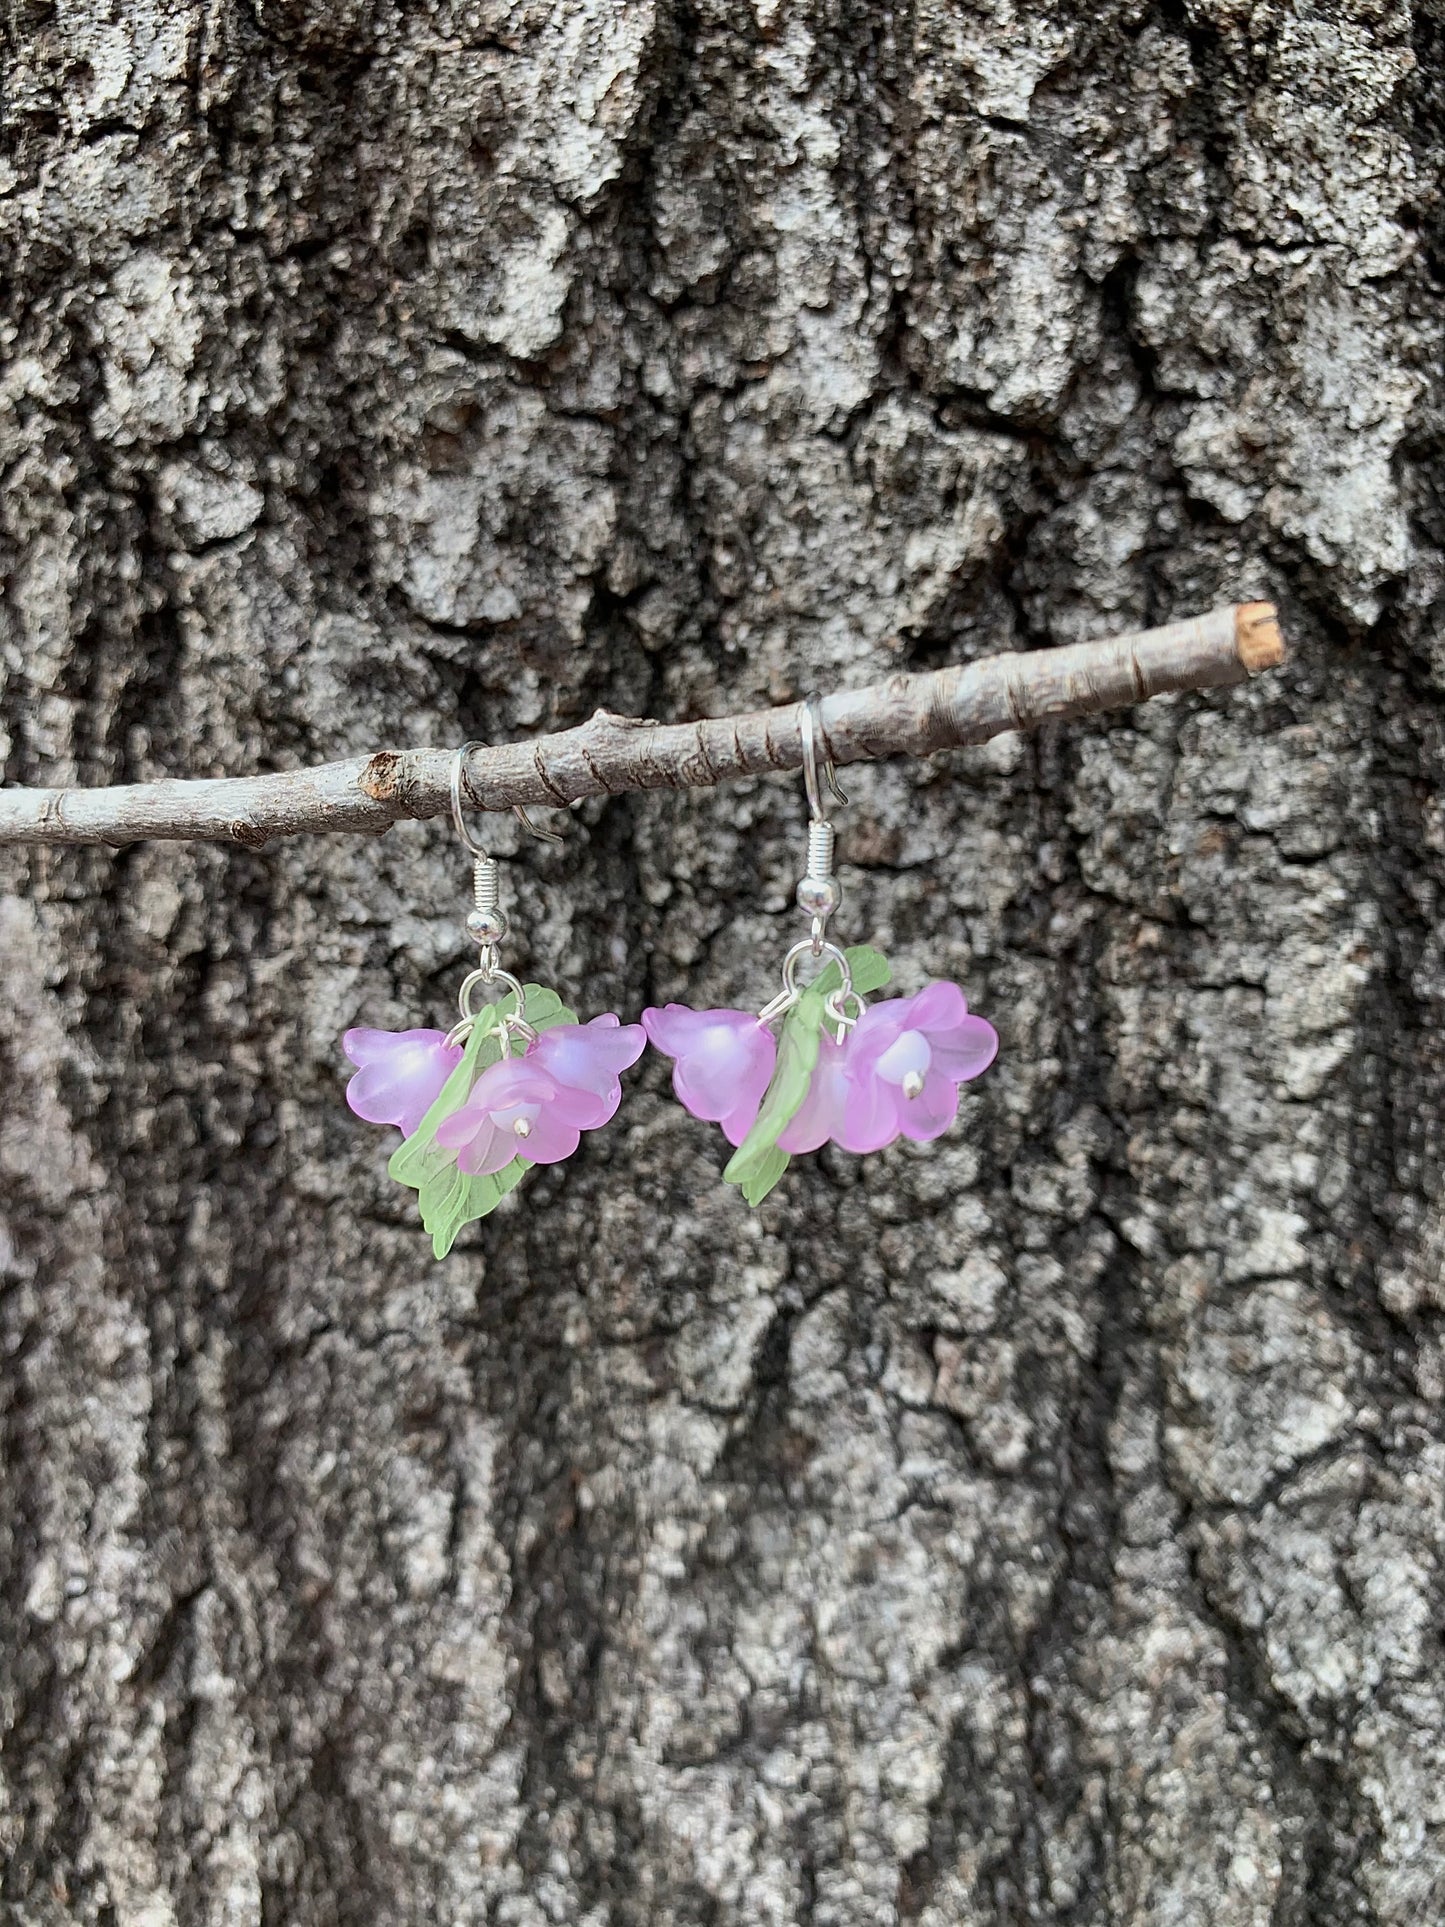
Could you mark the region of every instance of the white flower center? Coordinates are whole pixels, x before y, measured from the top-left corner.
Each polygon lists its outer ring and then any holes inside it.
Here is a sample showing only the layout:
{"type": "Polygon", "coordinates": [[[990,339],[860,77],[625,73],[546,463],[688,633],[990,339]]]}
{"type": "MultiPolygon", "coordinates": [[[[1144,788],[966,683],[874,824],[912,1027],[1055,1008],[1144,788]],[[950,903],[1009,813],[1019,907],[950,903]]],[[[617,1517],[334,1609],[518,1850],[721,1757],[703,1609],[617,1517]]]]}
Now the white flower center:
{"type": "Polygon", "coordinates": [[[905,1097],[912,1100],[922,1094],[931,1062],[931,1049],[923,1032],[908,1029],[902,1033],[877,1060],[877,1073],[884,1081],[901,1086],[905,1097]]]}

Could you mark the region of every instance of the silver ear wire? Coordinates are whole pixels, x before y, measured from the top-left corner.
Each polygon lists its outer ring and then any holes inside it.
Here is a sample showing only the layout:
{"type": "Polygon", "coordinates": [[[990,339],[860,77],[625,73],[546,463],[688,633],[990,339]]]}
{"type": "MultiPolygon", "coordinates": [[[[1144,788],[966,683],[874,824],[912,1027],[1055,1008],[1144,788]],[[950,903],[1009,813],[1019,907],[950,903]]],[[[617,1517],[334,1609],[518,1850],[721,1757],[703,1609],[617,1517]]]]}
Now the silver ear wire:
{"type": "Polygon", "coordinates": [[[854,991],[847,952],[826,937],[827,922],[841,902],[841,889],[833,870],[836,834],[827,812],[827,798],[846,804],[823,738],[820,698],[810,694],[799,707],[801,759],[809,812],[807,871],[797,886],[796,901],[811,919],[810,935],[793,944],[784,958],[781,991],[759,1012],[759,1022],[768,1023],[790,1011],[805,993],[796,975],[803,958],[811,958],[815,976],[836,966],[840,982],[825,995],[824,1010],[839,1045],[863,1012],[863,998],[854,991]]]}
{"type": "MultiPolygon", "coordinates": [[[[466,976],[459,993],[460,1021],[447,1036],[449,1046],[465,1042],[472,1032],[476,1016],[471,999],[478,988],[498,986],[513,997],[513,1011],[502,1020],[506,1031],[528,1044],[537,1035],[525,1019],[525,989],[500,963],[500,944],[509,931],[509,921],[500,907],[500,876],[497,861],[475,837],[467,824],[463,804],[463,785],[466,760],[471,751],[483,746],[469,741],[458,750],[451,766],[450,785],[451,816],[456,834],[473,860],[473,906],[463,922],[468,938],[479,946],[478,966],[466,976]]],[[[518,805],[517,814],[533,834],[546,834],[536,830],[518,805]]]]}
{"type": "Polygon", "coordinates": [[[823,741],[820,698],[811,693],[800,706],[799,723],[804,777],[811,818],[815,821],[825,823],[828,819],[823,797],[824,788],[838,804],[846,806],[848,799],[839,786],[833,762],[824,749],[820,781],[819,746],[823,741]]]}
{"type": "MultiPolygon", "coordinates": [[[[469,741],[459,749],[453,762],[451,774],[451,808],[453,824],[460,839],[473,857],[486,857],[488,853],[475,841],[466,824],[463,809],[462,789],[466,760],[472,751],[487,747],[478,741],[469,741]]],[[[529,815],[524,805],[513,805],[513,812],[525,829],[537,839],[552,844],[560,844],[563,840],[561,835],[536,823],[529,815]]]]}
{"type": "Polygon", "coordinates": [[[797,886],[796,901],[812,917],[811,948],[815,958],[822,955],[827,921],[841,902],[841,889],[834,873],[836,833],[827,813],[824,791],[841,804],[847,800],[839,787],[831,759],[824,753],[820,767],[819,746],[822,741],[820,705],[817,695],[811,695],[801,704],[799,721],[804,779],[810,814],[806,873],[797,886]]]}
{"type": "Polygon", "coordinates": [[[466,758],[478,744],[469,741],[458,750],[452,764],[450,785],[451,815],[456,834],[473,860],[473,909],[467,913],[464,926],[468,936],[483,951],[482,966],[496,969],[498,945],[508,932],[508,920],[500,908],[500,879],[497,861],[475,837],[467,824],[463,804],[463,782],[466,758]]]}

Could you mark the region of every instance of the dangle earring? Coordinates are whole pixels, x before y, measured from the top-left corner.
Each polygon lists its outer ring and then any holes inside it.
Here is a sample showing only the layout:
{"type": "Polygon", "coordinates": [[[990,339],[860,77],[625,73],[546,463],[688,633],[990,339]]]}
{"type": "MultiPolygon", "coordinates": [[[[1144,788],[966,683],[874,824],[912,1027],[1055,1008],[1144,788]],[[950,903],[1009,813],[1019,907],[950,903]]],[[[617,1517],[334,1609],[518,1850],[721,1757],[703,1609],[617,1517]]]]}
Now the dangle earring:
{"type": "Polygon", "coordinates": [[[997,1055],[998,1036],[989,1022],[969,1013],[962,991],[950,982],[932,982],[916,995],[868,1006],[864,996],[886,985],[892,972],[882,955],[869,947],[839,948],[825,933],[842,895],[833,870],[835,831],[828,815],[824,789],[845,803],[826,753],[819,768],[821,725],[816,697],[801,705],[799,723],[809,815],[807,871],[797,887],[797,903],[811,919],[810,935],[793,944],[783,959],[781,991],[756,1014],[731,1009],[695,1010],[675,1004],[643,1011],[642,1023],[653,1046],[674,1061],[673,1086],[684,1108],[699,1119],[718,1122],[735,1151],[723,1174],[756,1206],[780,1180],[793,1154],[814,1151],[830,1140],[854,1154],[881,1149],[901,1135],[923,1142],[940,1136],[956,1115],[960,1086],[985,1070],[997,1055]],[[805,959],[815,970],[809,983],[798,982],[805,959]]]}
{"type": "MultiPolygon", "coordinates": [[[[535,1164],[562,1162],[578,1148],[580,1133],[610,1122],[621,1100],[619,1073],[637,1060],[646,1044],[644,1031],[607,1013],[583,1025],[552,989],[520,982],[500,964],[500,946],[510,927],[500,905],[498,863],[467,829],[463,807],[465,759],[478,744],[468,743],[456,754],[451,773],[451,814],[457,834],[473,860],[473,906],[465,918],[466,935],[479,947],[478,962],[459,987],[459,1020],[450,1031],[351,1029],[342,1038],[345,1054],[358,1069],[347,1085],[347,1104],[364,1121],[398,1126],[405,1140],[388,1161],[389,1174],[417,1192],[421,1217],[439,1259],[447,1254],[462,1226],[488,1214],[535,1164]],[[501,993],[477,1008],[477,993],[501,993]]],[[[554,843],[561,839],[536,827],[519,806],[515,812],[529,831],[554,843]]]]}

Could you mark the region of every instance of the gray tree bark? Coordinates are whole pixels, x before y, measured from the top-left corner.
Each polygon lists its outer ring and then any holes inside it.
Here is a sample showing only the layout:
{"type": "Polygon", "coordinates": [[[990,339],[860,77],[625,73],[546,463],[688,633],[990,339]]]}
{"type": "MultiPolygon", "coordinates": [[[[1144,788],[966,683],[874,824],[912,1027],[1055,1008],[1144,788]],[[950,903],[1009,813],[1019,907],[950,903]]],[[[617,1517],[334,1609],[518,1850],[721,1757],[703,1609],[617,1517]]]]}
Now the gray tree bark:
{"type": "MultiPolygon", "coordinates": [[[[842,933],[890,951],[902,987],[951,974],[1003,1032],[1003,1057],[938,1146],[800,1161],[756,1217],[720,1185],[721,1139],[677,1110],[654,1059],[612,1126],[434,1264],[377,1134],[342,1107],[344,1027],[446,1022],[464,957],[465,863],[439,823],[249,851],[180,844],[2,858],[0,1904],[23,1927],[361,1927],[361,1923],[1261,1927],[1428,1924],[1445,1910],[1443,1001],[1445,496],[1440,485],[1445,18],[1438,0],[751,0],[10,0],[4,55],[3,638],[5,780],[57,784],[245,774],[413,742],[512,737],[609,709],[683,719],[1262,597],[1281,603],[1295,663],[1257,685],[850,778],[842,933]]],[[[786,940],[802,813],[795,782],[585,804],[561,850],[512,847],[513,963],[597,1009],[764,999],[786,940]]]]}

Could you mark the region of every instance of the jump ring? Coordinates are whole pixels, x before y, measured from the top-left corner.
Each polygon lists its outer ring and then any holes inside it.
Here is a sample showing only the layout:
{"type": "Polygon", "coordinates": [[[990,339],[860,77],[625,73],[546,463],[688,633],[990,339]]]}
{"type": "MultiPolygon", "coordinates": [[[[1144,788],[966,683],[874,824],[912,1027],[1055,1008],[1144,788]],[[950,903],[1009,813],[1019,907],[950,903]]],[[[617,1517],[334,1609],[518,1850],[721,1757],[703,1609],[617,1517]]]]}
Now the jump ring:
{"type": "Polygon", "coordinates": [[[482,966],[469,973],[462,983],[458,995],[458,1004],[463,1019],[472,1020],[478,1015],[472,1004],[473,992],[480,986],[500,985],[504,993],[513,995],[516,1001],[515,1019],[524,1022],[525,993],[523,987],[512,974],[498,967],[482,966]]]}
{"type": "Polygon", "coordinates": [[[803,956],[824,957],[838,965],[841,981],[836,994],[845,998],[852,994],[851,972],[845,952],[834,943],[824,940],[815,953],[813,938],[800,939],[787,951],[782,968],[782,978],[785,994],[797,996],[797,967],[803,956]]]}
{"type": "Polygon", "coordinates": [[[864,1012],[866,1005],[861,995],[850,987],[846,991],[842,989],[829,994],[825,1001],[825,1014],[842,1032],[855,1026],[864,1012]],[[850,1012],[848,1008],[850,1004],[855,1008],[850,1012]]]}

